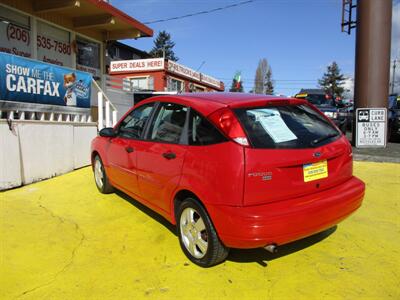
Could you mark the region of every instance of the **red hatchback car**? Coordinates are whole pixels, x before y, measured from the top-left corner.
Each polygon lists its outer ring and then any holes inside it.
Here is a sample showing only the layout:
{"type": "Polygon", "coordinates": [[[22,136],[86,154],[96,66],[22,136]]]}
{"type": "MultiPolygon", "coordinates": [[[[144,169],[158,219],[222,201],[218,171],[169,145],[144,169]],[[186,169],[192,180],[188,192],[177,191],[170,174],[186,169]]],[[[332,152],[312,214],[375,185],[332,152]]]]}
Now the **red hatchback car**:
{"type": "Polygon", "coordinates": [[[181,247],[188,258],[199,266],[208,267],[224,261],[230,248],[252,248],[263,247],[272,252],[277,246],[317,233],[335,225],[360,207],[365,191],[364,183],[353,176],[352,159],[352,149],[346,138],[334,124],[317,109],[305,100],[233,93],[205,93],[173,95],[154,97],[141,102],[125,114],[115,127],[102,129],[92,143],[92,162],[96,184],[101,193],[111,193],[114,187],[126,193],[163,216],[172,224],[176,224],[181,247]]]}

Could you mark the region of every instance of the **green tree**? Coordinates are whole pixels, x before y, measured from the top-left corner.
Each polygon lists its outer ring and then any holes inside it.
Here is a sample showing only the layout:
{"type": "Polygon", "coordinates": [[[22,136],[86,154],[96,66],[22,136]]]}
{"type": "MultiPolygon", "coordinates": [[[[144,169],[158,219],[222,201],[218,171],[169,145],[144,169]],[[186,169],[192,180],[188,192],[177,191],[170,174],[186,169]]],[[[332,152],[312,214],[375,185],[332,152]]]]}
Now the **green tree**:
{"type": "Polygon", "coordinates": [[[154,45],[153,47],[149,53],[152,57],[157,58],[162,58],[165,53],[165,58],[169,60],[176,61],[180,60],[175,55],[173,48],[175,45],[171,38],[171,35],[165,31],[160,31],[154,41],[154,45]]]}
{"type": "Polygon", "coordinates": [[[272,71],[270,67],[269,68],[266,75],[265,82],[265,94],[269,95],[273,95],[274,93],[274,86],[272,78],[272,71]]]}
{"type": "Polygon", "coordinates": [[[338,97],[342,98],[343,93],[344,89],[342,85],[344,80],[344,76],[341,72],[339,67],[337,63],[335,61],[331,63],[333,64],[327,66],[327,70],[324,74],[323,76],[318,82],[321,88],[323,88],[327,94],[331,95],[335,98],[338,97]]]}
{"type": "Polygon", "coordinates": [[[237,71],[232,81],[231,87],[229,91],[232,92],[244,92],[243,86],[241,78],[241,73],[237,71]]]}
{"type": "Polygon", "coordinates": [[[259,61],[256,71],[254,83],[254,93],[261,94],[273,94],[274,92],[274,86],[272,78],[272,70],[267,61],[265,58],[264,58],[259,61]]]}

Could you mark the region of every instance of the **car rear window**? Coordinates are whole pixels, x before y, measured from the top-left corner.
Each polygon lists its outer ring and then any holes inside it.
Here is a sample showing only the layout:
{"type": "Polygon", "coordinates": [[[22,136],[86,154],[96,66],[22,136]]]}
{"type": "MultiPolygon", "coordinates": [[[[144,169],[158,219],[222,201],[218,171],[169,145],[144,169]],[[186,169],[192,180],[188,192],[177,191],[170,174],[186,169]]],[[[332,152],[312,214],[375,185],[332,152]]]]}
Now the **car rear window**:
{"type": "Polygon", "coordinates": [[[323,116],[307,105],[288,105],[284,106],[274,106],[251,108],[242,108],[234,110],[249,138],[251,145],[255,148],[310,148],[317,147],[330,142],[339,137],[342,134],[326,120],[323,116]]]}

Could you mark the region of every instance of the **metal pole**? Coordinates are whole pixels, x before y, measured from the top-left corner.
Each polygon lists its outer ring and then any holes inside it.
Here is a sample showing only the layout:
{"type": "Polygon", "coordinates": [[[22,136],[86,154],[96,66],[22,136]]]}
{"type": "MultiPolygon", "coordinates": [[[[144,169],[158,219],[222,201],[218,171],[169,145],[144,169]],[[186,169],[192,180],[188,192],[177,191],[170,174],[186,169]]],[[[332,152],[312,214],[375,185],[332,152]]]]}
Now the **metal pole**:
{"type": "MultiPolygon", "coordinates": [[[[391,35],[392,5],[392,0],[358,0],[357,5],[356,53],[355,76],[355,87],[354,96],[355,108],[370,107],[376,107],[387,108],[388,104],[389,81],[390,75],[390,57],[391,35]]],[[[353,133],[355,132],[355,115],[353,121],[353,133]]],[[[353,144],[355,142],[355,134],[353,134],[353,144]]]]}
{"type": "Polygon", "coordinates": [[[98,130],[104,129],[102,128],[104,127],[103,122],[104,118],[103,113],[103,95],[101,91],[99,91],[98,94],[98,130]]]}
{"type": "Polygon", "coordinates": [[[106,127],[111,127],[110,116],[110,100],[109,102],[106,98],[105,105],[105,118],[106,122],[105,120],[106,127]]]}
{"type": "Polygon", "coordinates": [[[112,112],[112,126],[114,127],[116,125],[117,121],[117,112],[118,111],[114,110],[112,112]]]}

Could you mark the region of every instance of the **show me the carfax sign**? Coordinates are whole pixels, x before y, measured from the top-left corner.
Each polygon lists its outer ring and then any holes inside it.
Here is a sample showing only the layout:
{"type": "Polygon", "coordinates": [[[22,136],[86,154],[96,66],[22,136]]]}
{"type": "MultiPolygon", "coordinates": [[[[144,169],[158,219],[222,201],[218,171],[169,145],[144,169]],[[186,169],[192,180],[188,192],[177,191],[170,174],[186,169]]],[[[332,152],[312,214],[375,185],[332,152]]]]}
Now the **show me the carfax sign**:
{"type": "Polygon", "coordinates": [[[387,112],[386,108],[358,108],[356,111],[356,147],[359,148],[371,148],[386,147],[386,138],[387,116],[387,112]]]}
{"type": "Polygon", "coordinates": [[[0,100],[57,105],[81,107],[86,108],[90,107],[90,99],[92,76],[87,73],[58,66],[51,64],[7,54],[0,52],[0,100]]]}

